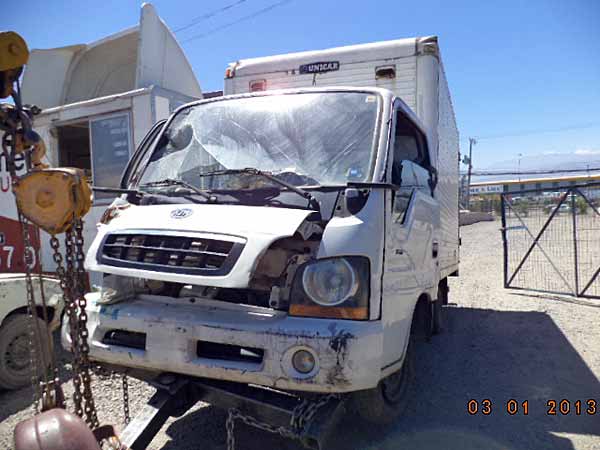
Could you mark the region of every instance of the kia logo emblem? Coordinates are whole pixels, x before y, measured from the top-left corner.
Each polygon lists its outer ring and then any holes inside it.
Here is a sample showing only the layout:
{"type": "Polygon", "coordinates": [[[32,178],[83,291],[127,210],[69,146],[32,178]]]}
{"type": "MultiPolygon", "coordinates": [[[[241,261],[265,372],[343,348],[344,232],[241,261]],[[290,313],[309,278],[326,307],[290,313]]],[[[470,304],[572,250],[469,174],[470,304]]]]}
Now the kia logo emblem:
{"type": "Polygon", "coordinates": [[[189,217],[193,212],[191,209],[187,208],[181,208],[183,209],[178,209],[172,210],[170,214],[171,218],[178,219],[183,219],[189,217]]]}

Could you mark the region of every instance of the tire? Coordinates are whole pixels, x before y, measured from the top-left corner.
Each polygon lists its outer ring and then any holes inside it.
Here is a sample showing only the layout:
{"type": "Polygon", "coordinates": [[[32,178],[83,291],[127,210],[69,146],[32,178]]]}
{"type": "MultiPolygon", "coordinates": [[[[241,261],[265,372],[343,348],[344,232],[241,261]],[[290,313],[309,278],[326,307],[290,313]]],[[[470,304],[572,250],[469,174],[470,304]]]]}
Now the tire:
{"type": "Polygon", "coordinates": [[[443,308],[443,304],[442,300],[438,298],[437,300],[433,302],[432,306],[433,310],[433,318],[432,331],[434,335],[441,334],[445,329],[445,308],[443,308]]]}
{"type": "Polygon", "coordinates": [[[402,415],[408,405],[411,389],[414,379],[414,344],[409,342],[405,359],[400,369],[396,372],[381,380],[376,388],[352,393],[350,399],[350,408],[353,409],[360,418],[367,422],[378,425],[387,425],[393,423],[398,417],[402,415]]]}
{"type": "Polygon", "coordinates": [[[440,284],[438,290],[438,298],[433,302],[432,306],[433,312],[432,310],[433,317],[432,330],[433,334],[441,334],[446,328],[446,309],[443,307],[448,304],[448,288],[444,279],[440,284]]]}
{"type": "MultiPolygon", "coordinates": [[[[17,389],[31,384],[31,369],[29,349],[29,317],[23,314],[17,314],[6,319],[4,323],[0,328],[0,387],[6,389],[17,389]]],[[[36,318],[37,323],[40,328],[42,343],[37,342],[37,363],[36,372],[38,376],[49,367],[51,355],[48,354],[49,344],[48,340],[47,325],[42,319],[36,318]]]]}

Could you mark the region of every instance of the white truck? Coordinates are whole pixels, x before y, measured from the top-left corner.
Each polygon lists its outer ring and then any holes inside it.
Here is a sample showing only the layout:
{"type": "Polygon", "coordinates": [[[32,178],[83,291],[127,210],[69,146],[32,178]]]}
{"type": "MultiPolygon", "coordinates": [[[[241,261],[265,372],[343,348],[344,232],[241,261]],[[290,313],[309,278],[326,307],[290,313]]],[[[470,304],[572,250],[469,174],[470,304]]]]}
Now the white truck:
{"type": "MultiPolygon", "coordinates": [[[[239,61],[226,70],[225,95],[180,106],[163,127],[153,130],[131,160],[122,183],[123,195],[112,204],[86,256],[86,269],[104,274],[102,289],[87,296],[90,359],[127,370],[134,376],[161,384],[166,373],[204,380],[221,380],[233,386],[281,391],[297,395],[344,394],[367,421],[388,422],[400,414],[411,375],[411,333],[428,333],[442,329],[443,305],[448,301],[448,277],[458,274],[459,252],[458,209],[458,133],[436,37],[425,37],[239,61]]],[[[69,335],[63,330],[63,344],[69,348],[69,335]]],[[[210,400],[218,405],[225,394],[221,393],[210,400]]]]}
{"type": "MultiPolygon", "coordinates": [[[[166,118],[181,105],[202,97],[200,87],[183,51],[152,5],[144,3],[138,25],[91,43],[51,49],[32,49],[22,82],[23,100],[42,109],[35,121],[35,131],[44,139],[47,149],[45,162],[53,166],[68,166],[83,169],[93,184],[118,188],[121,175],[133,151],[156,122],[166,118]]],[[[35,272],[43,268],[50,318],[49,329],[54,330],[59,325],[63,307],[61,297],[50,295],[60,292],[57,279],[51,276],[55,269],[49,235],[30,227],[31,248],[25,249],[11,185],[11,176],[5,156],[0,149],[0,387],[16,388],[30,383],[29,368],[25,283],[25,252],[31,255],[30,268],[35,272]]],[[[97,192],[92,209],[86,219],[84,233],[87,248],[96,234],[96,224],[116,194],[109,192],[97,192]]],[[[17,176],[25,172],[24,159],[16,161],[17,176]]],[[[36,301],[39,306],[41,293],[36,281],[36,301]]],[[[91,274],[91,284],[100,282],[91,274]]]]}

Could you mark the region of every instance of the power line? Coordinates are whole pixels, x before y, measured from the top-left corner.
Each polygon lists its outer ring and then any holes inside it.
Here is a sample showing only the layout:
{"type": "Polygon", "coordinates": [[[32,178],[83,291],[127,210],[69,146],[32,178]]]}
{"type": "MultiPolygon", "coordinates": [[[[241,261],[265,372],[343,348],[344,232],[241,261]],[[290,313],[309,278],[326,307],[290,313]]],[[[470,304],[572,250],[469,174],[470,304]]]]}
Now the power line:
{"type": "Polygon", "coordinates": [[[589,172],[593,172],[600,171],[600,167],[592,167],[594,168],[576,169],[563,169],[541,170],[521,171],[517,172],[513,171],[473,171],[471,175],[474,176],[484,176],[507,175],[532,175],[547,174],[568,173],[589,172]]]}
{"type": "Polygon", "coordinates": [[[214,10],[197,17],[193,18],[189,23],[178,28],[174,30],[174,33],[177,33],[192,27],[205,20],[227,11],[247,1],[248,0],[238,0],[225,6],[214,10]]]}
{"type": "Polygon", "coordinates": [[[222,25],[211,29],[204,33],[196,35],[182,41],[181,44],[187,43],[193,40],[203,38],[213,34],[224,29],[228,28],[241,22],[249,20],[272,10],[276,8],[292,1],[293,0],[281,0],[266,7],[256,11],[248,15],[242,17],[236,20],[222,25]]]}
{"type": "MultiPolygon", "coordinates": [[[[544,129],[536,129],[516,131],[503,134],[494,134],[481,136],[477,136],[477,140],[485,140],[498,139],[510,137],[517,137],[551,133],[559,132],[576,130],[581,129],[592,128],[600,126],[600,122],[589,122],[591,123],[576,124],[558,128],[544,129]]],[[[467,141],[467,138],[463,138],[463,140],[467,141]]]]}

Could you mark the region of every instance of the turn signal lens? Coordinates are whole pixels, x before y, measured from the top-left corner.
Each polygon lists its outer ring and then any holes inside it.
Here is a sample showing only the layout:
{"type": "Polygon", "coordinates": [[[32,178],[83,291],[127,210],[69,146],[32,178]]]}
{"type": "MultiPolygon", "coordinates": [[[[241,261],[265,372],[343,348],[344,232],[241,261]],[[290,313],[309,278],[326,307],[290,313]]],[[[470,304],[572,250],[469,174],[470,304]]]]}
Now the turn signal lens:
{"type": "Polygon", "coordinates": [[[296,316],[340,319],[361,320],[368,320],[368,307],[325,307],[317,305],[301,305],[291,304],[289,311],[290,315],[296,316]]]}

